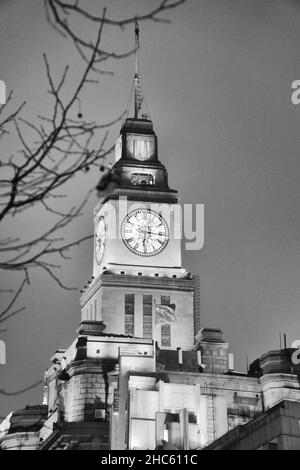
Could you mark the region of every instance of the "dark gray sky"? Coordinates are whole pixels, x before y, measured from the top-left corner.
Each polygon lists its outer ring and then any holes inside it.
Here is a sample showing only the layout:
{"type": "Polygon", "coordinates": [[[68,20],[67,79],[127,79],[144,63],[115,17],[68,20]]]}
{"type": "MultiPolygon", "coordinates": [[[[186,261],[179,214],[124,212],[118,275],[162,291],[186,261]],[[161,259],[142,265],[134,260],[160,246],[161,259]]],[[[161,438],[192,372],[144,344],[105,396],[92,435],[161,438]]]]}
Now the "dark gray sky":
{"type": "MultiPolygon", "coordinates": [[[[237,369],[245,370],[246,354],[251,361],[264,352],[279,346],[278,331],[287,332],[288,342],[300,338],[300,292],[299,288],[300,268],[300,216],[299,211],[300,189],[299,128],[300,108],[291,103],[291,82],[300,78],[300,8],[298,0],[189,0],[185,5],[170,13],[171,24],[145,23],[141,25],[141,65],[143,88],[159,140],[159,158],[168,167],[170,186],[179,190],[182,203],[205,203],[205,244],[202,251],[183,253],[184,267],[200,274],[202,326],[218,327],[223,329],[235,355],[237,369]]],[[[27,386],[41,378],[51,355],[59,347],[67,347],[74,338],[80,317],[79,292],[62,290],[42,273],[37,273],[21,300],[27,311],[7,322],[7,333],[0,335],[7,343],[7,366],[0,366],[0,387],[10,391],[27,386]]],[[[47,86],[41,53],[46,52],[54,69],[61,72],[65,63],[70,63],[74,81],[81,64],[71,44],[58,36],[46,22],[42,1],[30,0],[0,1],[0,79],[5,80],[9,89],[14,89],[16,102],[28,100],[26,116],[33,121],[35,115],[44,113],[50,99],[44,95],[47,86]]],[[[102,78],[99,86],[83,96],[81,109],[85,115],[103,122],[111,120],[123,110],[127,103],[132,81],[133,58],[108,64],[115,76],[102,78]]],[[[73,251],[72,260],[62,266],[61,277],[67,284],[82,287],[91,275],[93,247],[91,242],[73,251]]],[[[46,214],[36,210],[31,217],[21,217],[10,226],[5,226],[4,233],[18,233],[26,238],[39,233],[51,222],[46,214]]],[[[26,404],[40,402],[41,391],[39,387],[23,395],[0,398],[0,415],[26,404]]],[[[123,17],[145,9],[149,1],[114,0],[107,3],[109,16],[123,17]]],[[[94,193],[82,218],[65,232],[66,239],[73,240],[79,236],[92,232],[92,210],[97,201],[94,193]]],[[[69,201],[78,200],[98,182],[99,174],[90,172],[68,187],[69,201]]],[[[105,46],[119,51],[132,45],[133,33],[130,27],[123,32],[106,30],[105,46]]],[[[2,147],[1,152],[12,152],[15,143],[12,138],[2,147]]],[[[15,281],[11,276],[4,278],[2,273],[1,286],[13,286],[15,281]]],[[[110,144],[117,138],[119,130],[117,125],[110,134],[110,144]]],[[[97,4],[96,0],[88,0],[87,4],[97,4]]]]}

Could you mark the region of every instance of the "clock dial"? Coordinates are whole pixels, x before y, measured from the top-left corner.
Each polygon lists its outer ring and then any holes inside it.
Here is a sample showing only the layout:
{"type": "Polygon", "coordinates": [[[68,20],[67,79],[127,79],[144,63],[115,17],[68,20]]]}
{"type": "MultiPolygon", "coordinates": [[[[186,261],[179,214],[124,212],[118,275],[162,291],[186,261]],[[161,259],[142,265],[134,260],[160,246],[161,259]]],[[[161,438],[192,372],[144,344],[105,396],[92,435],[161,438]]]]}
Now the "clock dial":
{"type": "Polygon", "coordinates": [[[136,209],[128,214],[122,222],[121,231],[124,244],[133,252],[141,256],[153,256],[164,250],[169,240],[169,229],[167,223],[160,214],[149,209],[136,209]]]}
{"type": "Polygon", "coordinates": [[[106,227],[105,220],[103,216],[100,216],[97,226],[95,240],[95,253],[97,262],[99,265],[101,261],[103,256],[105,247],[106,239],[106,227]]]}

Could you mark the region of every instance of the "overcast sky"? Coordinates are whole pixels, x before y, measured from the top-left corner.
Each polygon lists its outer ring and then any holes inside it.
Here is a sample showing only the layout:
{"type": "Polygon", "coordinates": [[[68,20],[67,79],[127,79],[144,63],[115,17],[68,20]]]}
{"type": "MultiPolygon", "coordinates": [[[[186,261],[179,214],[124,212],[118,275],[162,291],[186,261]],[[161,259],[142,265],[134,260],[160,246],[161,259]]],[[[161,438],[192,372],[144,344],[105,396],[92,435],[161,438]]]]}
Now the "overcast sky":
{"type": "MultiPolygon", "coordinates": [[[[158,137],[160,159],[168,169],[170,186],[178,190],[183,203],[205,203],[205,246],[200,252],[183,252],[183,264],[186,269],[200,274],[202,327],[221,327],[235,356],[237,369],[245,371],[247,354],[250,362],[267,350],[279,348],[279,331],[287,333],[288,343],[300,337],[300,255],[300,216],[299,212],[300,186],[299,132],[300,108],[291,103],[291,83],[300,77],[300,6],[298,0],[189,0],[185,5],[169,13],[170,24],[148,22],[141,24],[141,61],[142,85],[158,137]]],[[[79,291],[63,291],[43,273],[37,273],[20,301],[27,311],[6,323],[7,332],[0,335],[7,345],[7,366],[0,366],[0,388],[10,392],[38,381],[49,364],[49,358],[57,348],[66,347],[73,341],[80,318],[79,291]]],[[[27,100],[26,117],[34,121],[36,115],[44,113],[49,101],[41,53],[46,52],[54,70],[60,73],[68,62],[71,66],[71,76],[75,79],[82,65],[72,45],[56,34],[46,22],[42,0],[0,0],[0,79],[5,80],[8,88],[15,90],[15,103],[27,100]]],[[[101,83],[82,98],[82,113],[101,122],[109,121],[121,113],[128,101],[132,80],[134,62],[131,58],[106,65],[115,73],[113,77],[101,77],[101,83]]],[[[81,288],[91,275],[93,246],[92,241],[73,251],[73,259],[62,266],[61,276],[65,283],[81,288]]],[[[35,211],[32,217],[20,217],[13,225],[0,228],[6,233],[18,233],[26,238],[38,234],[51,222],[43,211],[35,211]]],[[[28,404],[40,403],[42,390],[38,387],[27,393],[10,397],[0,397],[0,416],[28,404]]],[[[92,208],[98,201],[94,192],[82,218],[67,229],[64,235],[70,241],[92,232],[92,208]]],[[[113,0],[108,3],[108,15],[120,18],[143,11],[152,1],[113,0]]],[[[123,30],[104,31],[105,45],[112,50],[121,51],[133,45],[133,27],[123,30]]],[[[79,200],[99,179],[98,172],[89,172],[68,187],[69,203],[79,200]]],[[[15,278],[1,274],[1,287],[15,286],[15,278]]],[[[15,148],[13,138],[1,146],[5,156],[15,148]]],[[[109,143],[113,142],[120,132],[118,124],[110,131],[109,143]]],[[[96,0],[87,0],[87,4],[95,4],[96,0]]]]}

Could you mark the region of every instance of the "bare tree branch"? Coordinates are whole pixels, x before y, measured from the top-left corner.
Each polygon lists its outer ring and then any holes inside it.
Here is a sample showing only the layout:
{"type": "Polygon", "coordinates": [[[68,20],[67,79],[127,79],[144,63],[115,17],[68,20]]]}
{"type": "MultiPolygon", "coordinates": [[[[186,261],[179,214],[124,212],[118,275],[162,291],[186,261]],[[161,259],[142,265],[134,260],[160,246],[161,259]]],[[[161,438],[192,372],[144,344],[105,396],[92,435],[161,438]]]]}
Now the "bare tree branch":
{"type": "MultiPolygon", "coordinates": [[[[33,268],[43,270],[63,289],[74,289],[63,284],[58,274],[60,263],[70,259],[70,250],[92,237],[87,235],[71,242],[65,242],[63,232],[67,225],[80,216],[90,194],[77,206],[63,210],[58,206],[58,202],[67,195],[59,193],[70,180],[83,174],[94,168],[102,175],[96,189],[101,192],[112,182],[117,184],[109,167],[105,167],[104,160],[112,151],[114,146],[108,144],[108,129],[123,119],[126,110],[110,122],[100,123],[83,119],[80,111],[76,119],[73,114],[74,106],[81,103],[80,96],[85,87],[97,84],[94,72],[109,73],[98,68],[99,64],[108,60],[125,58],[134,52],[134,48],[120,53],[105,50],[101,47],[104,26],[122,29],[136,21],[149,21],[164,22],[168,20],[160,15],[184,3],[187,0],[161,0],[141,15],[134,14],[124,19],[119,20],[108,17],[104,8],[101,15],[95,15],[80,5],[79,0],[44,0],[47,19],[63,38],[70,38],[83,60],[83,69],[81,75],[71,94],[69,83],[69,65],[66,66],[58,81],[54,80],[48,58],[43,56],[52,104],[49,115],[39,114],[36,123],[21,116],[25,102],[17,106],[15,111],[8,113],[12,103],[13,93],[9,94],[6,105],[0,107],[0,139],[14,132],[18,139],[20,147],[16,153],[0,160],[0,223],[12,219],[25,211],[29,211],[38,206],[56,218],[55,222],[40,235],[35,234],[27,241],[14,236],[0,239],[0,269],[4,272],[22,273],[23,277],[7,304],[0,313],[0,323],[25,310],[23,306],[17,306],[23,291],[30,282],[30,274],[33,268]],[[75,29],[72,19],[86,21],[98,29],[90,28],[96,33],[93,41],[82,37],[75,29]]],[[[0,293],[9,292],[4,286],[0,293]]]]}
{"type": "MultiPolygon", "coordinates": [[[[15,294],[13,296],[8,305],[0,314],[0,321],[1,323],[1,319],[4,317],[14,304],[20,295],[23,289],[24,285],[29,283],[28,274],[26,271],[25,277],[21,283],[15,294]]],[[[12,313],[15,314],[16,312],[12,313]]]]}
{"type": "Polygon", "coordinates": [[[0,389],[0,395],[9,396],[14,396],[25,393],[26,392],[31,390],[41,384],[43,382],[40,380],[27,387],[16,391],[10,392],[8,392],[4,389],[0,389]]]}
{"type": "MultiPolygon", "coordinates": [[[[64,38],[69,37],[73,42],[78,52],[83,60],[87,62],[87,52],[94,48],[93,44],[83,38],[80,34],[76,33],[71,24],[72,14],[77,19],[85,19],[94,24],[104,24],[122,29],[136,21],[149,21],[167,23],[170,21],[160,15],[183,4],[187,0],[161,0],[155,8],[140,15],[133,15],[124,19],[120,20],[113,19],[106,16],[102,18],[89,12],[86,8],[79,7],[79,0],[75,0],[71,2],[65,2],[61,0],[44,0],[48,21],[64,38]]],[[[108,59],[125,58],[135,52],[135,48],[119,54],[97,47],[96,52],[95,64],[108,59]]],[[[108,73],[102,70],[94,69],[102,73],[108,73]]]]}

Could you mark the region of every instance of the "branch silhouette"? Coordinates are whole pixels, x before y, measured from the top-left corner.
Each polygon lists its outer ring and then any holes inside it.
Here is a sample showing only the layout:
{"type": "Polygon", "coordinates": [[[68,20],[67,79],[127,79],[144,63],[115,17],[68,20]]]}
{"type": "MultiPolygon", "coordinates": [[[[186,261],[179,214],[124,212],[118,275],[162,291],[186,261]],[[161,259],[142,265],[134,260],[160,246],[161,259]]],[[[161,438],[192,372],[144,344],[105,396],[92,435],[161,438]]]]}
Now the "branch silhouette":
{"type": "MultiPolygon", "coordinates": [[[[22,294],[31,281],[32,270],[41,270],[48,274],[62,289],[74,289],[75,287],[66,286],[59,276],[59,269],[62,263],[70,259],[72,249],[91,238],[90,233],[69,243],[64,240],[64,229],[81,215],[92,191],[85,196],[82,202],[63,211],[60,207],[62,199],[68,196],[62,192],[69,180],[80,177],[91,169],[95,169],[100,172],[100,180],[97,186],[97,191],[103,192],[111,182],[115,183],[109,167],[104,165],[104,159],[113,152],[114,146],[108,144],[109,129],[124,118],[126,109],[110,122],[100,124],[82,117],[81,109],[74,119],[74,110],[78,104],[83,90],[90,86],[98,84],[97,73],[111,73],[106,70],[100,70],[100,66],[111,60],[123,59],[134,53],[135,49],[125,50],[121,53],[104,50],[102,46],[104,28],[117,28],[122,30],[138,21],[169,22],[162,14],[184,3],[187,0],[163,0],[152,2],[148,10],[139,15],[135,14],[119,20],[109,17],[105,7],[99,16],[91,12],[78,1],[44,0],[46,17],[53,28],[65,38],[70,39],[82,59],[82,72],[77,82],[71,90],[68,64],[58,80],[54,80],[49,61],[45,53],[43,57],[52,105],[48,114],[39,114],[35,120],[25,119],[22,115],[26,101],[18,105],[14,111],[9,112],[14,96],[10,91],[6,104],[0,107],[0,139],[5,139],[13,132],[19,143],[19,150],[11,156],[2,157],[0,161],[0,223],[6,223],[25,213],[31,218],[35,208],[40,207],[57,220],[41,234],[37,234],[33,223],[32,233],[27,240],[17,237],[7,237],[0,240],[0,270],[17,274],[19,281],[18,287],[11,293],[11,297],[0,311],[0,323],[3,323],[13,316],[23,312],[25,307],[19,304],[22,294]],[[77,26],[83,21],[91,23],[90,33],[95,35],[94,39],[83,37],[77,26]]],[[[7,294],[8,290],[6,285],[0,289],[0,294],[7,294]]]]}
{"type": "Polygon", "coordinates": [[[0,395],[9,396],[14,396],[25,393],[26,392],[31,390],[41,384],[42,384],[42,381],[40,380],[29,386],[16,391],[10,392],[5,391],[7,390],[1,389],[0,390],[0,395]]]}

